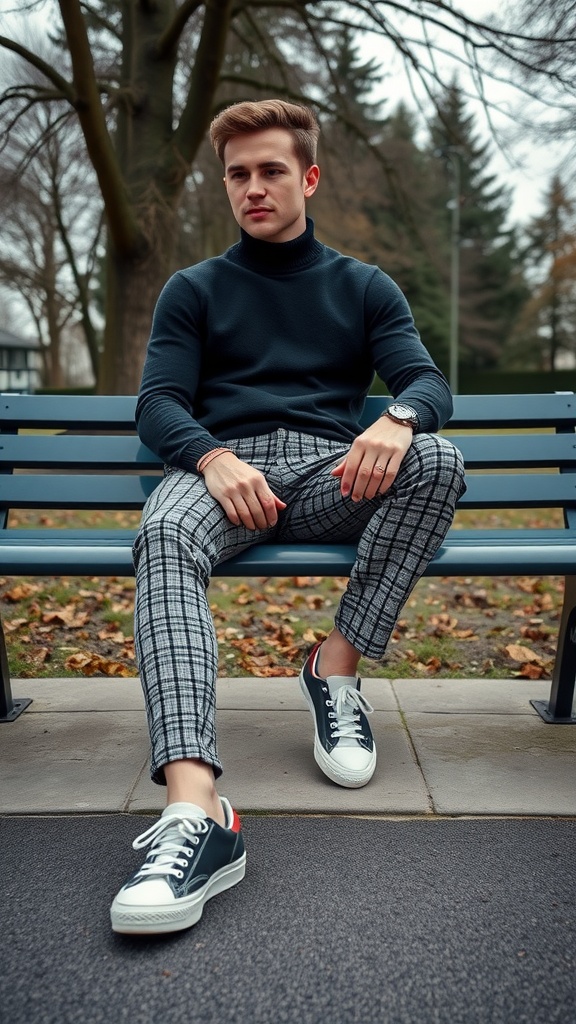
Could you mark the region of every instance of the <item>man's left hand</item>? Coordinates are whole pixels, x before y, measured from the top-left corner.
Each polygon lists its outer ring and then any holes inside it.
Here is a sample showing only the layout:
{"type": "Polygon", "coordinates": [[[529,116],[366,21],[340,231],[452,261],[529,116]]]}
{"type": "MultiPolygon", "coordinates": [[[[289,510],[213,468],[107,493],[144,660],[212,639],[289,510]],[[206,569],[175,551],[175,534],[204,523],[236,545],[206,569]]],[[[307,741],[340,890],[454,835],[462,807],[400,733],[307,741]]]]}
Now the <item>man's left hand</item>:
{"type": "Polygon", "coordinates": [[[374,423],[355,439],[345,459],[331,471],[334,476],[341,477],[341,492],[344,497],[350,496],[356,502],[374,497],[387,491],[395,479],[403,459],[411,444],[413,435],[412,428],[395,422],[384,415],[374,423]]]}

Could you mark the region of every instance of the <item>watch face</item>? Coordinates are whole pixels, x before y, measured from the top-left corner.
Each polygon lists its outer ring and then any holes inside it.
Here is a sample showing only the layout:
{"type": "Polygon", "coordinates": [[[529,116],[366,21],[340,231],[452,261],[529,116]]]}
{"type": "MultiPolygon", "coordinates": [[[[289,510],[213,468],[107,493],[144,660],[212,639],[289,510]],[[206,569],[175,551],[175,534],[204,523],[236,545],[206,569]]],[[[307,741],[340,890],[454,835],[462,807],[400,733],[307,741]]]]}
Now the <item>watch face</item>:
{"type": "Polygon", "coordinates": [[[401,419],[416,420],[417,416],[414,409],[408,406],[401,404],[393,404],[387,410],[394,416],[401,419]]]}

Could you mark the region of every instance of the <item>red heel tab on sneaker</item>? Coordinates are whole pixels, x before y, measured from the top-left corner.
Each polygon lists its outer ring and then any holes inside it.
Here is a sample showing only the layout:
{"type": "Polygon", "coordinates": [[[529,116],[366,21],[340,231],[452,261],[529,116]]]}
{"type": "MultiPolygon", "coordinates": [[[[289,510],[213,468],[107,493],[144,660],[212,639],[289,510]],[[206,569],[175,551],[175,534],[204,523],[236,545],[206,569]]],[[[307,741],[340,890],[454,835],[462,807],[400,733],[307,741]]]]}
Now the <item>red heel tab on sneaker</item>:
{"type": "Polygon", "coordinates": [[[317,669],[318,656],[322,641],[319,641],[313,648],[309,655],[308,661],[310,665],[310,669],[314,677],[320,679],[317,669]]]}
{"type": "Polygon", "coordinates": [[[230,830],[237,833],[241,832],[241,822],[237,813],[234,809],[233,812],[232,823],[230,826],[230,830]]]}

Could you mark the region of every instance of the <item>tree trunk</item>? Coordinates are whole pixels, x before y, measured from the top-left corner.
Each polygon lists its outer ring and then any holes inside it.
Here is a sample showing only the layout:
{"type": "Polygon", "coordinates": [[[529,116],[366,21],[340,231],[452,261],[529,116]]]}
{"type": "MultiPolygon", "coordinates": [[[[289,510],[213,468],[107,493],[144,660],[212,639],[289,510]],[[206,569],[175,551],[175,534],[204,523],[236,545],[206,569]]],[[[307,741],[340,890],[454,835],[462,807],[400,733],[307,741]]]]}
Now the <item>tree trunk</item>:
{"type": "Polygon", "coordinates": [[[57,295],[57,283],[54,253],[54,235],[51,224],[49,229],[44,238],[44,275],[46,296],[44,306],[48,340],[48,346],[47,359],[45,364],[47,371],[45,381],[45,386],[55,389],[62,389],[65,384],[63,369],[60,358],[61,350],[61,342],[60,305],[57,295]]]}
{"type": "Polygon", "coordinates": [[[170,273],[176,230],[176,214],[168,207],[163,205],[147,212],[147,219],[154,222],[154,229],[150,231],[149,238],[153,235],[153,241],[141,257],[120,255],[109,242],[107,257],[106,324],[104,338],[104,350],[101,357],[97,388],[99,394],[136,394],[139,388],[154,307],[158,296],[170,273]]]}

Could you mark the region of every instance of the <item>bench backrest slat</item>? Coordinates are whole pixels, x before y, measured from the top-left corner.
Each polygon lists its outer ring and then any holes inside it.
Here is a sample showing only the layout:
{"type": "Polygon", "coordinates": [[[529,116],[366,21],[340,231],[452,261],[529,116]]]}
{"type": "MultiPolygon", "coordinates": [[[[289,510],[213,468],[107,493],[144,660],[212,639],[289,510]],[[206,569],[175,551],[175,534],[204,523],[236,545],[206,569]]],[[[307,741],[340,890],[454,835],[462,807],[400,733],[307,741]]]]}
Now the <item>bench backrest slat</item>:
{"type": "MultiPolygon", "coordinates": [[[[65,468],[159,470],[162,466],[162,460],[142,444],[137,436],[67,435],[22,435],[0,435],[0,470],[7,468],[36,469],[65,468]]],[[[552,434],[470,435],[450,435],[450,440],[462,451],[468,468],[490,468],[555,467],[572,464],[576,467],[576,434],[552,434]]]]}
{"type": "Polygon", "coordinates": [[[33,429],[47,429],[133,431],[136,402],[136,396],[102,396],[12,395],[0,394],[0,432],[15,427],[33,429]]]}
{"type": "Polygon", "coordinates": [[[100,510],[109,509],[123,509],[128,510],[141,509],[147,498],[158,484],[158,475],[126,475],[104,476],[99,474],[87,475],[48,475],[35,473],[28,475],[16,475],[3,477],[0,481],[0,508],[23,509],[60,509],[71,508],[100,510]]]}
{"type": "MultiPolygon", "coordinates": [[[[156,475],[115,475],[39,474],[15,474],[0,478],[0,508],[61,509],[65,508],[102,509],[140,509],[158,482],[156,475]]],[[[489,474],[469,475],[467,479],[468,489],[458,504],[460,508],[576,507],[576,474],[534,474],[509,475],[489,474]]]]}
{"type": "Polygon", "coordinates": [[[162,460],[142,444],[137,436],[43,435],[22,435],[0,435],[0,467],[28,469],[73,468],[107,468],[145,470],[162,468],[162,460]]]}
{"type": "MultiPolygon", "coordinates": [[[[15,428],[56,428],[72,430],[133,430],[136,396],[77,396],[0,394],[0,431],[8,432],[15,428]]],[[[567,427],[573,429],[576,421],[576,396],[572,394],[543,394],[539,395],[522,395],[454,396],[454,414],[450,422],[450,428],[459,429],[477,427],[567,427]]],[[[372,395],[367,398],[362,420],[363,426],[373,422],[393,399],[389,397],[372,395]]]]}
{"type": "MultiPolygon", "coordinates": [[[[454,397],[454,412],[449,424],[450,429],[497,428],[523,428],[546,427],[574,429],[576,418],[576,396],[572,394],[543,394],[539,395],[460,395],[454,397]]],[[[366,426],[373,422],[392,401],[390,397],[378,396],[368,396],[361,420],[362,425],[366,426]]]]}

